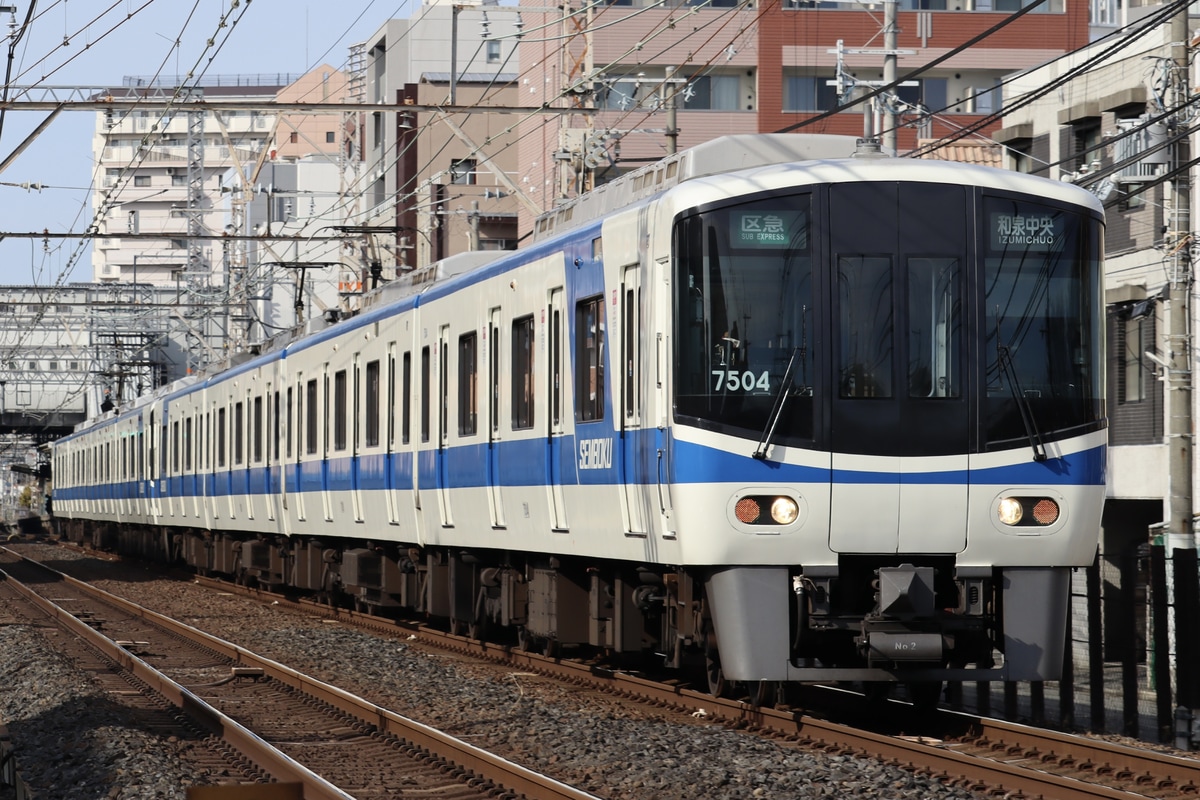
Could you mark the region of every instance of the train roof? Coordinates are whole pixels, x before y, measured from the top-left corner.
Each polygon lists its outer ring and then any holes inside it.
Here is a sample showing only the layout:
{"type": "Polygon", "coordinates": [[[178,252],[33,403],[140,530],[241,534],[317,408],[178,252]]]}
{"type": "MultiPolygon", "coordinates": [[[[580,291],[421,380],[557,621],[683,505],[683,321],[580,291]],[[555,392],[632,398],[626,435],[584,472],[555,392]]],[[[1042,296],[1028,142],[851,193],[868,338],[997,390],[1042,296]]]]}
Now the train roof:
{"type": "MultiPolygon", "coordinates": [[[[863,140],[848,136],[820,134],[739,134],[714,139],[632,172],[539,216],[534,225],[533,241],[540,241],[608,215],[684,183],[705,178],[751,176],[760,179],[764,169],[793,164],[809,173],[805,182],[818,183],[857,180],[933,180],[1035,193],[1102,211],[1102,206],[1092,193],[1074,185],[1004,169],[944,160],[897,158],[863,146],[863,140]]],[[[795,184],[793,172],[786,179],[795,184]]]]}

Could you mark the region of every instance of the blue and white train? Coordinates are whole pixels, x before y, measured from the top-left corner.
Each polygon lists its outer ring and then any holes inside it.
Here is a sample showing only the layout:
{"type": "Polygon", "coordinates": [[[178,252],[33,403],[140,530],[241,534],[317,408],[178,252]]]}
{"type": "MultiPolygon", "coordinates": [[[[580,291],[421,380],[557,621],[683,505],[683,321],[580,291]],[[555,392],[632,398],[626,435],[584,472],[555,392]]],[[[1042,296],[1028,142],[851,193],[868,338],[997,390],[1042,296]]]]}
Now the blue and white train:
{"type": "Polygon", "coordinates": [[[363,610],[425,614],[475,636],[496,635],[535,648],[587,647],[705,671],[710,689],[788,681],[1042,680],[1059,678],[1067,631],[1070,571],[1091,563],[1096,552],[1106,473],[1101,206],[1091,194],[1068,184],[966,164],[854,154],[854,140],[826,136],[754,135],[722,138],[646,167],[538,218],[534,242],[522,251],[457,256],[389,283],[348,318],[268,346],[90,421],[53,445],[54,510],[64,536],[148,554],[270,587],[304,590],[363,610]]]}

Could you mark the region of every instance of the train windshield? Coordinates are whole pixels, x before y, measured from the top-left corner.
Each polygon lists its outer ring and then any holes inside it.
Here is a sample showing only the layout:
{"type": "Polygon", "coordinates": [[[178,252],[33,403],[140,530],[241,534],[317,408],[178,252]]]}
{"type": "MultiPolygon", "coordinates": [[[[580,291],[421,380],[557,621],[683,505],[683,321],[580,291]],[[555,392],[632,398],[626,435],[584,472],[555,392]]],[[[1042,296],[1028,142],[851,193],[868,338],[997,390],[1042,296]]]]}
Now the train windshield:
{"type": "Polygon", "coordinates": [[[1024,200],[985,196],[982,240],[985,326],[986,404],[984,415],[987,442],[994,447],[1095,423],[1102,419],[1102,321],[1096,300],[1100,290],[1102,252],[1100,225],[1079,214],[1024,200]]]}
{"type": "Polygon", "coordinates": [[[682,218],[675,230],[677,314],[676,414],[715,429],[735,428],[759,433],[777,416],[773,441],[810,440],[813,434],[812,313],[811,202],[808,194],[768,198],[682,218]],[[773,413],[777,400],[783,403],[783,409],[773,413]]]}

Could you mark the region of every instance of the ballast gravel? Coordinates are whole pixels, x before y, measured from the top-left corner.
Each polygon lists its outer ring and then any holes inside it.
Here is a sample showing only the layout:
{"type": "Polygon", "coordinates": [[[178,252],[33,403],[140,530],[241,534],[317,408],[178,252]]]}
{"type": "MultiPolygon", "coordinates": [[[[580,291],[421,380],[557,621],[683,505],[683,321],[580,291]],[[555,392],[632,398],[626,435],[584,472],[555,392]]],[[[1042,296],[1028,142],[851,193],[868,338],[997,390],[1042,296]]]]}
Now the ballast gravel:
{"type": "MultiPolygon", "coordinates": [[[[626,709],[618,699],[581,691],[527,673],[507,672],[449,656],[428,653],[404,642],[359,631],[335,622],[212,592],[182,581],[141,576],[136,580],[99,580],[106,571],[122,575],[131,569],[55,548],[52,556],[58,567],[150,608],[175,617],[473,743],[602,798],[613,800],[691,800],[695,798],[887,798],[891,800],[983,800],[981,795],[864,758],[810,752],[708,722],[648,717],[646,709],[626,709]]],[[[15,624],[0,627],[0,721],[9,727],[18,769],[38,800],[184,800],[188,785],[216,782],[211,776],[199,780],[180,743],[160,740],[107,700],[87,675],[60,659],[43,638],[43,630],[15,624]]],[[[20,547],[36,558],[44,544],[20,547]]],[[[9,787],[3,787],[0,800],[15,797],[9,787]]]]}

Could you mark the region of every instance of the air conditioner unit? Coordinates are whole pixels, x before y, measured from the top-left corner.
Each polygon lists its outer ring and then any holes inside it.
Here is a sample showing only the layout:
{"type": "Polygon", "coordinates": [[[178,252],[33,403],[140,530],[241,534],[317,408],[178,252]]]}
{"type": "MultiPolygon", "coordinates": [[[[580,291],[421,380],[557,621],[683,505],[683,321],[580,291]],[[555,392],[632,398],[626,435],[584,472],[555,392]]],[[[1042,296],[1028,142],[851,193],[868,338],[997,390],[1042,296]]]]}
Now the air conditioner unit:
{"type": "Polygon", "coordinates": [[[166,174],[169,176],[175,176],[177,171],[175,167],[168,167],[166,170],[166,174]]]}

